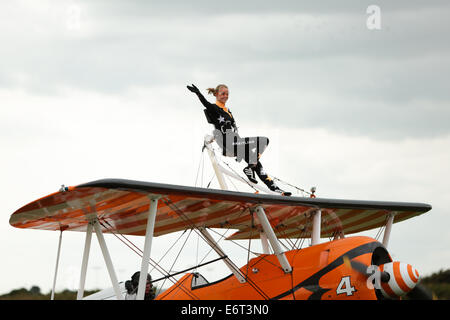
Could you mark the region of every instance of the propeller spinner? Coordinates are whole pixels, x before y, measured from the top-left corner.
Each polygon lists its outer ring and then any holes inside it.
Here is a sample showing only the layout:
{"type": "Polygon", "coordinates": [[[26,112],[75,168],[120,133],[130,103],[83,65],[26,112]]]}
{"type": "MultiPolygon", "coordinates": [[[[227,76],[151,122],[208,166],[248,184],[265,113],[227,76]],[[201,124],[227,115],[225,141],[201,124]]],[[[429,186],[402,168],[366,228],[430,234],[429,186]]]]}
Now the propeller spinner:
{"type": "Polygon", "coordinates": [[[379,266],[380,271],[384,272],[389,274],[389,280],[386,282],[380,281],[380,289],[384,297],[394,299],[398,298],[405,295],[415,288],[418,282],[420,276],[417,270],[410,265],[402,262],[395,261],[395,262],[386,263],[379,266]]]}
{"type": "Polygon", "coordinates": [[[420,276],[418,271],[409,264],[396,261],[383,264],[379,266],[373,266],[369,267],[362,263],[357,261],[351,261],[348,257],[344,257],[344,263],[356,271],[362,274],[371,280],[375,280],[375,288],[380,290],[384,297],[390,299],[399,299],[397,298],[407,295],[410,299],[425,300],[432,299],[431,294],[425,288],[418,284],[420,276]]]}

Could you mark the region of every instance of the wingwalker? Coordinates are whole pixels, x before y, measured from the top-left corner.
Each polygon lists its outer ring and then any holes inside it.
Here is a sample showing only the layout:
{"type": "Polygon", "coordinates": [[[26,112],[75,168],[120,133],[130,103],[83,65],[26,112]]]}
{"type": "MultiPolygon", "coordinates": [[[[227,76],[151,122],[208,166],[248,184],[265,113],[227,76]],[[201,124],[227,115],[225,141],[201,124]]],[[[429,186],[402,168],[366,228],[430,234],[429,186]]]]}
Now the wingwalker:
{"type": "MultiPolygon", "coordinates": [[[[65,231],[85,232],[85,240],[77,299],[114,299],[161,300],[172,299],[195,300],[247,300],[270,299],[279,300],[316,299],[329,300],[358,299],[371,300],[400,299],[406,296],[411,299],[431,299],[431,295],[419,282],[419,272],[409,264],[392,260],[388,250],[388,245],[393,225],[423,214],[431,210],[431,204],[417,203],[331,199],[316,197],[314,187],[309,193],[288,183],[303,195],[293,195],[282,190],[268,180],[262,185],[253,182],[253,168],[262,180],[267,174],[250,166],[243,169],[245,176],[241,176],[224,161],[228,151],[239,157],[239,144],[233,145],[233,150],[224,150],[223,135],[215,133],[205,136],[202,151],[207,151],[220,189],[165,184],[121,179],[104,179],[69,187],[63,186],[57,191],[23,206],[10,216],[12,227],[60,231],[52,294],[53,300],[57,277],[62,237],[65,231]],[[177,272],[165,270],[151,257],[152,239],[176,232],[183,233],[192,231],[218,254],[217,258],[177,272]],[[119,282],[105,239],[104,233],[114,235],[142,258],[140,268],[130,281],[119,282]],[[112,286],[95,294],[83,297],[92,236],[95,231],[112,286]],[[255,257],[251,258],[249,244],[247,264],[239,267],[211,234],[215,229],[236,230],[227,240],[261,240],[262,252],[251,252],[255,257]],[[211,282],[195,270],[211,263],[223,263],[231,274],[220,280],[211,282]],[[254,192],[228,191],[227,177],[252,188],[254,192]],[[127,239],[127,235],[144,236],[144,248],[138,248],[127,239]],[[155,292],[153,284],[167,279],[173,284],[163,292],[155,292]],[[365,236],[348,236],[377,228],[382,240],[365,236]],[[163,275],[159,278],[149,276],[149,264],[163,275]],[[310,239],[309,246],[302,247],[306,239],[310,239]],[[219,151],[215,151],[214,144],[219,145],[219,151]]],[[[255,164],[268,142],[264,139],[257,139],[255,164]]],[[[204,112],[208,120],[214,124],[211,112],[204,112]]]]}

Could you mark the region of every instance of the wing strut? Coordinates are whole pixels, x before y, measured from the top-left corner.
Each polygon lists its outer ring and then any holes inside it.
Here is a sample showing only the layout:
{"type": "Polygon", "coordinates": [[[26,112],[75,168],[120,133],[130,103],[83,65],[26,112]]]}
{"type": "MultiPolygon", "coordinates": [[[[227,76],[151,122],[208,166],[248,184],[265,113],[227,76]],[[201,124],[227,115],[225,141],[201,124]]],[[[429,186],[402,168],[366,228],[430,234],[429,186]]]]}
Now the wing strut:
{"type": "Polygon", "coordinates": [[[256,211],[258,217],[265,233],[271,245],[273,250],[279,261],[285,273],[288,273],[292,271],[292,268],[289,263],[283,251],[282,250],[278,240],[273,230],[273,229],[268,220],[266,214],[264,210],[261,206],[257,206],[256,211]]]}
{"type": "Polygon", "coordinates": [[[155,221],[158,204],[158,200],[160,196],[155,197],[150,197],[149,213],[147,221],[146,231],[144,245],[144,249],[142,258],[140,275],[136,300],[144,300],[146,283],[150,257],[151,248],[154,230],[155,225],[155,221]]]}
{"type": "Polygon", "coordinates": [[[96,233],[97,237],[107,268],[113,287],[117,300],[123,300],[123,297],[120,291],[119,284],[118,286],[118,281],[112,262],[109,252],[107,248],[105,240],[99,224],[98,219],[95,219],[93,225],[94,229],[96,233]]]}
{"type": "Polygon", "coordinates": [[[63,228],[61,228],[60,233],[58,245],[57,256],[55,270],[54,278],[53,283],[51,295],[51,300],[54,300],[56,283],[58,270],[59,266],[59,262],[61,249],[62,237],[63,228]]]}
{"type": "Polygon", "coordinates": [[[230,270],[233,273],[240,283],[245,283],[246,281],[245,277],[242,274],[239,269],[232,264],[230,260],[210,234],[205,228],[201,227],[198,228],[198,229],[212,249],[222,258],[227,266],[230,270]]]}
{"type": "Polygon", "coordinates": [[[396,213],[394,212],[395,213],[390,213],[388,216],[386,225],[382,242],[384,247],[387,248],[389,242],[392,226],[396,213]]]}
{"type": "Polygon", "coordinates": [[[83,254],[81,270],[80,277],[79,287],[77,295],[77,300],[81,300],[83,297],[85,284],[87,268],[90,250],[91,245],[92,233],[93,225],[93,221],[90,221],[87,226],[86,234],[85,243],[83,254]]]}
{"type": "Polygon", "coordinates": [[[117,278],[112,262],[105,240],[98,221],[97,216],[89,222],[86,232],[85,245],[83,255],[79,287],[77,295],[77,300],[81,300],[83,298],[86,276],[92,236],[92,231],[94,230],[96,234],[105,262],[113,287],[116,296],[118,300],[124,300],[120,290],[117,278]]]}
{"type": "Polygon", "coordinates": [[[260,238],[262,245],[264,255],[265,254],[270,254],[269,245],[268,240],[266,235],[262,230],[260,233],[260,238]]]}
{"type": "Polygon", "coordinates": [[[320,240],[321,232],[321,210],[319,209],[313,213],[313,226],[311,236],[311,245],[314,245],[319,244],[320,240]]]}

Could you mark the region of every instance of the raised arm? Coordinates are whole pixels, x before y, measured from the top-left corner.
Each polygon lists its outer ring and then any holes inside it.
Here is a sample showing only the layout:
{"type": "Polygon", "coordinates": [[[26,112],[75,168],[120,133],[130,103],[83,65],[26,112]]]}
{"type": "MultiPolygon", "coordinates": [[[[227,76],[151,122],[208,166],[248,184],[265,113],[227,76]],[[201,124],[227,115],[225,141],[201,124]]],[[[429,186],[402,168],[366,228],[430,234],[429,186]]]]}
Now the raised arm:
{"type": "Polygon", "coordinates": [[[188,90],[189,90],[197,95],[202,104],[206,107],[204,108],[209,108],[210,106],[210,104],[206,99],[201,93],[199,89],[193,84],[191,85],[193,86],[187,86],[188,90]]]}

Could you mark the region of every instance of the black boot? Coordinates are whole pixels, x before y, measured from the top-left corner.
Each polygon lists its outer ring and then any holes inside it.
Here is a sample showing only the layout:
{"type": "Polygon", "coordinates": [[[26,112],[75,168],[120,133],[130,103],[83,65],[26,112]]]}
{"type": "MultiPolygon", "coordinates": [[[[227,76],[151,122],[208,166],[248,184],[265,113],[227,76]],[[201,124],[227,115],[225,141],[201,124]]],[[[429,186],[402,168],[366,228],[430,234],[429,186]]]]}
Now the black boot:
{"type": "Polygon", "coordinates": [[[255,184],[259,183],[258,182],[256,179],[254,168],[250,166],[248,166],[244,168],[243,171],[249,180],[250,181],[255,184]]]}
{"type": "Polygon", "coordinates": [[[284,196],[291,196],[292,193],[290,192],[284,191],[277,186],[272,179],[268,178],[266,179],[268,180],[266,184],[270,190],[278,193],[284,196]]]}
{"type": "Polygon", "coordinates": [[[282,195],[289,196],[293,193],[289,192],[286,192],[280,189],[275,183],[272,178],[270,178],[263,168],[261,162],[260,164],[259,160],[255,168],[256,173],[259,177],[270,190],[281,194],[282,195]]]}

